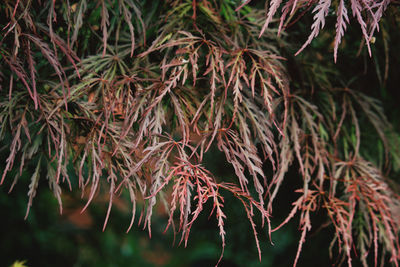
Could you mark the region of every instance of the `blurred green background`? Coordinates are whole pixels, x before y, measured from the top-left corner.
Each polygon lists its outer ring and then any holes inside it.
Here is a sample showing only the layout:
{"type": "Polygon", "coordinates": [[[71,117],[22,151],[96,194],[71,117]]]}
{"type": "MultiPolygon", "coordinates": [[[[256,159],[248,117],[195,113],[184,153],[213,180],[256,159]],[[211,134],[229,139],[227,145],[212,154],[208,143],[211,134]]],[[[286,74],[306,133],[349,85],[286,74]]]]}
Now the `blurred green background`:
{"type": "MultiPolygon", "coordinates": [[[[82,214],[80,212],[85,203],[77,196],[68,194],[63,213],[59,215],[57,203],[46,187],[39,187],[39,191],[28,218],[24,221],[27,199],[22,187],[7,194],[7,186],[0,186],[1,246],[1,266],[9,266],[16,260],[26,260],[27,266],[215,266],[222,251],[216,221],[212,217],[209,221],[205,212],[193,227],[187,247],[182,244],[178,246],[180,236],[176,236],[175,246],[173,243],[173,235],[171,230],[163,234],[167,218],[158,214],[153,218],[151,240],[146,231],[136,224],[129,233],[125,233],[130,221],[130,207],[121,203],[114,206],[106,230],[101,232],[107,208],[107,203],[98,201],[82,214]]],[[[226,204],[227,221],[226,219],[227,243],[223,259],[220,266],[291,266],[296,252],[299,234],[293,223],[273,234],[272,240],[275,245],[271,244],[267,236],[266,229],[259,229],[259,234],[262,252],[262,263],[259,262],[256,247],[250,226],[243,211],[234,207],[237,201],[227,195],[226,204]]],[[[328,266],[328,251],[330,232],[325,239],[319,233],[306,241],[300,261],[300,266],[328,266]],[[311,265],[308,258],[312,257],[311,265]]]]}

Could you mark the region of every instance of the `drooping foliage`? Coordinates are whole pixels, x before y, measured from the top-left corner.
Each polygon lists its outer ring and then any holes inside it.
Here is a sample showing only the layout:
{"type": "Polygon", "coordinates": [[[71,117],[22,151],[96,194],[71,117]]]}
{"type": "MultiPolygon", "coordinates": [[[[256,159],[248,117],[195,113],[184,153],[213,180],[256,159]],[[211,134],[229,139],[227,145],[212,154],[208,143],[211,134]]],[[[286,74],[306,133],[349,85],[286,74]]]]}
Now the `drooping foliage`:
{"type": "MultiPolygon", "coordinates": [[[[335,25],[336,33],[334,37],[334,59],[336,62],[338,49],[346,29],[350,22],[349,13],[356,19],[359,25],[366,45],[371,56],[371,50],[370,43],[379,29],[379,23],[384,13],[391,2],[396,2],[391,0],[375,1],[351,0],[347,3],[343,0],[336,1],[326,0],[317,0],[319,1],[309,0],[304,1],[292,0],[285,1],[279,0],[272,0],[268,2],[267,17],[261,31],[260,36],[272,21],[281,6],[282,6],[280,14],[278,30],[279,32],[301,18],[306,13],[312,9],[313,17],[313,22],[311,26],[311,32],[306,41],[297,53],[300,53],[304,48],[310,44],[313,39],[319,35],[320,31],[324,28],[327,17],[334,16],[336,21],[335,25]]],[[[249,3],[252,0],[246,0],[236,10],[249,3]]]]}
{"type": "MultiPolygon", "coordinates": [[[[234,1],[140,1],[130,0],[108,1],[41,1],[19,0],[0,3],[2,32],[0,43],[1,85],[0,97],[1,151],[8,151],[0,183],[11,178],[11,191],[27,165],[33,167],[28,193],[27,217],[41,179],[46,179],[62,210],[62,191],[81,189],[88,206],[99,192],[109,192],[109,205],[104,224],[105,228],[114,200],[128,195],[132,205],[132,218],[128,231],[136,221],[151,233],[152,214],[156,205],[163,205],[169,214],[166,228],[181,233],[181,242],[187,243],[191,228],[209,201],[224,248],[225,244],[224,194],[230,193],[240,200],[259,249],[258,224],[267,225],[266,235],[270,235],[291,220],[299,220],[300,237],[297,255],[293,255],[295,266],[313,223],[314,214],[325,214],[328,226],[335,230],[331,245],[351,265],[355,256],[367,267],[369,259],[389,261],[397,266],[400,259],[399,231],[400,199],[389,177],[390,166],[400,160],[395,146],[396,134],[385,115],[379,101],[351,88],[337,86],[337,73],[306,67],[296,70],[310,81],[297,82],[283,53],[288,45],[283,29],[298,11],[311,8],[315,1],[288,1],[283,7],[279,29],[268,27],[280,5],[281,1],[271,1],[266,20],[264,9],[234,1]],[[292,210],[281,224],[270,219],[280,202],[274,202],[287,178],[301,181],[292,210]],[[212,148],[219,149],[237,176],[227,180],[208,171],[204,157],[212,148]],[[375,144],[363,143],[364,131],[373,132],[375,144]],[[298,170],[298,177],[286,177],[290,169],[298,170]],[[383,148],[371,155],[367,149],[374,146],[383,148]]],[[[334,47],[335,61],[338,47],[349,20],[345,2],[320,1],[316,5],[311,34],[305,45],[309,44],[322,28],[331,5],[337,5],[337,20],[334,47]]],[[[361,26],[365,40],[369,43],[388,2],[360,1],[351,1],[352,11],[361,26]]]]}

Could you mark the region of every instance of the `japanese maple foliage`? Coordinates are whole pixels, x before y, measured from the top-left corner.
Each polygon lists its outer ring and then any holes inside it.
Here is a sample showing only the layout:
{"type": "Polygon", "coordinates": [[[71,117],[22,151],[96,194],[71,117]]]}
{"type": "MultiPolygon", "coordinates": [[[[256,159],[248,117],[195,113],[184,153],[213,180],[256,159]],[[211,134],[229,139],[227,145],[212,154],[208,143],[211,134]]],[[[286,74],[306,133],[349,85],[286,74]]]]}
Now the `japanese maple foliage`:
{"type": "Polygon", "coordinates": [[[331,245],[351,265],[356,257],[367,267],[368,253],[373,254],[374,265],[388,253],[390,262],[397,266],[400,259],[399,230],[400,199],[385,172],[398,155],[392,152],[390,144],[396,134],[385,116],[379,101],[353,89],[332,87],[319,73],[308,76],[312,82],[299,89],[290,73],[281,48],[289,45],[278,35],[299,11],[313,7],[314,19],[310,35],[300,52],[319,34],[333,5],[337,16],[334,52],[335,62],[339,45],[349,22],[348,5],[359,23],[368,46],[390,1],[296,1],[270,1],[266,19],[264,10],[239,1],[140,1],[130,0],[108,1],[43,1],[19,0],[0,3],[3,24],[0,45],[1,84],[0,99],[1,145],[9,152],[0,182],[13,178],[12,189],[27,166],[34,166],[29,187],[27,216],[41,179],[46,179],[62,209],[62,191],[81,189],[88,206],[100,191],[108,191],[109,205],[104,227],[107,223],[114,199],[128,195],[132,204],[132,220],[128,230],[134,225],[137,209],[141,211],[138,222],[151,233],[152,216],[156,205],[165,205],[169,216],[166,228],[181,233],[181,240],[186,246],[192,225],[204,211],[204,205],[210,201],[223,248],[225,244],[225,219],[223,190],[239,199],[246,214],[261,258],[257,224],[267,225],[266,236],[271,235],[291,220],[299,220],[300,235],[297,255],[293,255],[295,266],[313,224],[312,215],[324,209],[328,226],[335,230],[331,245]],[[272,215],[279,204],[276,200],[289,169],[297,169],[302,186],[296,190],[298,197],[286,219],[271,229],[272,215]],[[220,150],[236,175],[235,179],[226,181],[207,170],[203,159],[212,147],[220,150]],[[383,144],[383,152],[375,158],[384,157],[386,163],[381,167],[365,155],[362,131],[371,128],[375,130],[376,144],[383,144]],[[273,19],[282,3],[279,28],[271,28],[273,19]],[[78,181],[71,181],[71,170],[75,171],[78,181]]]}

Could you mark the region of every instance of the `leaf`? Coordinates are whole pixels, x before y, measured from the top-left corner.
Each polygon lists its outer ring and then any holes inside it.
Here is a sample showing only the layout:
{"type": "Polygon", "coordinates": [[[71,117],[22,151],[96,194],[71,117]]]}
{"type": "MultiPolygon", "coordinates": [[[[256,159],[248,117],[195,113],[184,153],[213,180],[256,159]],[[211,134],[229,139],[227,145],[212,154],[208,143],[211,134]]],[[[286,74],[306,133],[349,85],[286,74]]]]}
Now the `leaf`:
{"type": "MultiPolygon", "coordinates": [[[[331,0],[320,0],[316,7],[314,8],[312,12],[315,13],[314,18],[313,16],[314,21],[311,27],[311,32],[307,40],[303,45],[294,55],[298,55],[305,47],[309,45],[314,38],[319,34],[320,30],[324,28],[325,24],[325,18],[327,15],[331,4],[331,0]]],[[[352,2],[358,0],[351,0],[352,2]]]]}
{"type": "Polygon", "coordinates": [[[30,209],[30,208],[32,205],[33,198],[35,197],[37,188],[38,186],[40,176],[40,172],[41,164],[42,157],[40,157],[34,172],[31,178],[31,181],[29,187],[28,195],[29,199],[28,201],[27,208],[26,212],[25,219],[27,219],[30,209]]]}
{"type": "Polygon", "coordinates": [[[345,6],[344,5],[344,0],[340,0],[337,10],[337,21],[335,26],[336,28],[336,32],[334,48],[334,60],[336,64],[337,56],[337,51],[342,38],[346,29],[346,22],[347,24],[349,23],[349,19],[347,14],[347,10],[345,6]]]}

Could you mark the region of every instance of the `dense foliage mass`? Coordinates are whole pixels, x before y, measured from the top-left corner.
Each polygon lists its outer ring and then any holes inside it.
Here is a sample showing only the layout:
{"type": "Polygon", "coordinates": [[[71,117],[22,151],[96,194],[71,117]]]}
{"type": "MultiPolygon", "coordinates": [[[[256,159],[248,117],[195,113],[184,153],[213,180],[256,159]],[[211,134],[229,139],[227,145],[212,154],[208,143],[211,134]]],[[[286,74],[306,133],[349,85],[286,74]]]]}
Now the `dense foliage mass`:
{"type": "MultiPolygon", "coordinates": [[[[62,190],[80,188],[88,206],[97,193],[108,192],[109,206],[104,224],[105,228],[114,200],[128,196],[132,204],[131,228],[135,219],[151,233],[151,218],[156,205],[163,205],[170,216],[166,228],[181,233],[181,242],[187,243],[191,227],[210,201],[224,249],[225,243],[224,194],[232,194],[239,200],[246,213],[258,247],[258,224],[265,225],[269,236],[291,220],[299,220],[300,237],[297,255],[293,255],[295,266],[316,214],[323,214],[328,222],[321,226],[335,229],[330,248],[351,266],[353,258],[358,258],[364,265],[390,262],[397,266],[400,259],[399,231],[400,223],[400,200],[394,183],[389,178],[399,159],[396,143],[398,136],[386,117],[379,101],[358,90],[338,85],[339,74],[333,70],[314,65],[311,52],[307,60],[307,46],[323,27],[329,12],[335,12],[337,19],[333,41],[334,60],[349,19],[344,1],[287,1],[283,7],[277,29],[272,26],[281,1],[270,1],[268,12],[249,1],[183,1],[88,0],[41,1],[20,0],[1,2],[0,79],[0,128],[1,151],[8,151],[0,183],[12,178],[11,191],[27,166],[33,167],[28,194],[27,217],[40,181],[46,179],[62,210],[62,190]],[[311,34],[301,49],[305,54],[299,60],[286,51],[293,51],[284,30],[313,8],[314,17],[311,34]],[[301,182],[291,211],[281,224],[271,218],[280,203],[275,201],[287,179],[301,182]],[[236,177],[219,177],[208,170],[203,158],[213,150],[219,150],[233,169],[236,177]],[[299,172],[296,177],[286,177],[291,168],[299,172]],[[71,173],[76,173],[77,180],[71,179],[71,173]]],[[[379,22],[390,1],[367,1],[351,0],[351,10],[361,27],[363,39],[359,50],[369,50],[379,22]]]]}

